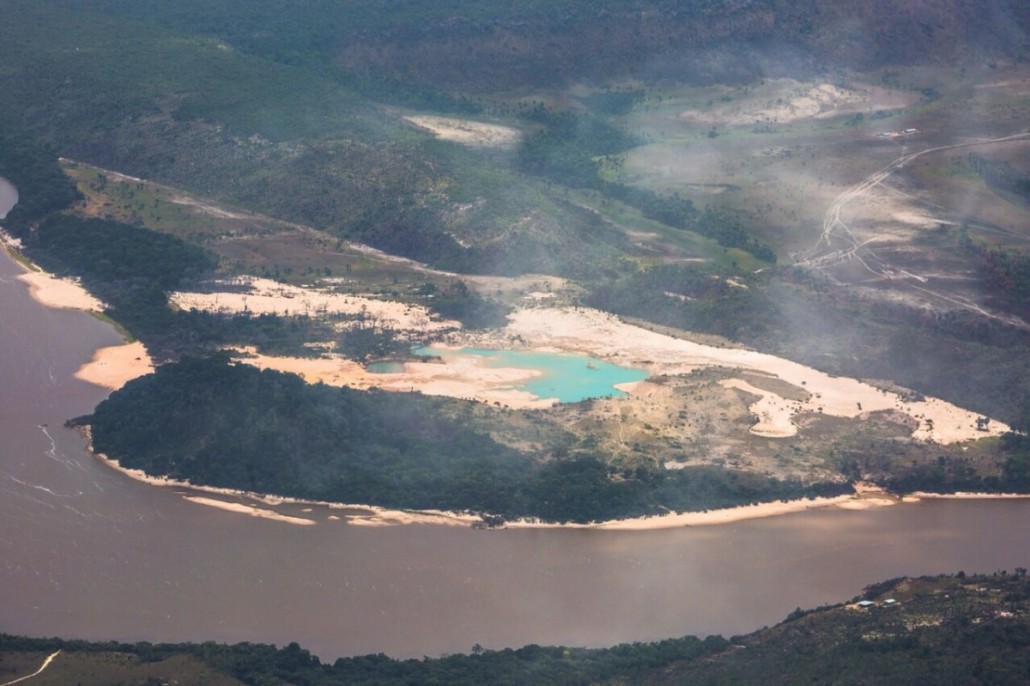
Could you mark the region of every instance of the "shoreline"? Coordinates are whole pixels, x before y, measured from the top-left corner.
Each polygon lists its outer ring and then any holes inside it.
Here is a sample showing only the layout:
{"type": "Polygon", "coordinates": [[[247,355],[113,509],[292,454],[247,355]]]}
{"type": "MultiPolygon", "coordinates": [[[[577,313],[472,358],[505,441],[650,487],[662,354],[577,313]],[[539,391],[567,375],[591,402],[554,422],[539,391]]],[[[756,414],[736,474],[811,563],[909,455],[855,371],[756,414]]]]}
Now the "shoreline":
{"type": "Polygon", "coordinates": [[[547,522],[527,517],[508,521],[498,526],[488,526],[481,515],[465,512],[433,510],[401,510],[366,504],[353,504],[280,496],[235,489],[192,484],[188,481],[148,475],[142,470],[122,466],[118,460],[94,450],[89,426],[76,427],[87,441],[86,450],[99,461],[131,479],[150,485],[185,490],[180,495],[187,501],[245,515],[298,525],[312,525],[328,521],[344,520],[349,525],[370,527],[412,525],[459,526],[492,530],[519,529],[566,529],[612,531],[649,531],[729,524],[826,508],[849,510],[866,510],[936,499],[974,500],[1029,499],[1030,494],[957,492],[952,494],[917,492],[900,495],[891,494],[871,484],[856,484],[854,493],[837,496],[772,501],[711,510],[654,515],[587,523],[547,522]],[[205,495],[217,495],[249,500],[265,506],[296,505],[325,508],[330,513],[322,519],[311,519],[284,514],[257,506],[214,499],[205,495]]]}
{"type": "MultiPolygon", "coordinates": [[[[47,308],[77,310],[96,315],[105,309],[105,304],[90,294],[78,280],[60,277],[45,271],[18,252],[19,241],[0,229],[0,244],[8,257],[22,269],[23,273],[16,276],[16,280],[26,285],[33,301],[47,308]]],[[[129,381],[154,371],[155,366],[148,352],[141,342],[123,339],[123,343],[96,349],[90,360],[79,367],[73,374],[74,378],[112,391],[120,389],[129,381]]]]}
{"type": "MultiPolygon", "coordinates": [[[[821,508],[866,509],[929,499],[965,499],[1026,498],[1030,495],[973,493],[937,494],[918,492],[896,497],[876,488],[856,488],[855,494],[743,505],[715,510],[654,515],[581,524],[545,522],[530,518],[507,521],[497,527],[490,527],[479,514],[425,510],[399,510],[370,505],[337,503],[290,498],[226,488],[199,486],[183,481],[146,475],[143,471],[122,467],[117,460],[93,451],[87,426],[82,428],[89,452],[112,468],[137,481],[153,485],[175,487],[197,493],[242,498],[268,506],[292,504],[326,508],[331,511],[350,510],[350,514],[330,515],[327,519],[345,519],[355,526],[384,526],[404,524],[427,524],[492,528],[556,528],[614,530],[651,530],[724,524],[821,508]]],[[[576,308],[548,311],[566,324],[539,337],[526,319],[526,312],[517,313],[504,331],[522,334],[534,341],[533,349],[573,351],[627,364],[628,351],[610,348],[597,338],[598,331],[613,334],[631,329],[649,339],[654,334],[597,311],[576,308]]],[[[666,373],[710,365],[770,373],[780,378],[796,376],[801,370],[810,381],[823,377],[837,379],[790,361],[742,349],[714,350],[734,359],[712,359],[713,349],[674,339],[682,349],[666,349],[654,365],[666,373]],[[766,370],[756,359],[776,361],[776,370],[766,370]]],[[[0,234],[5,251],[25,272],[16,278],[29,286],[31,298],[45,307],[97,311],[104,306],[76,281],[54,276],[17,257],[17,241],[5,233],[0,234]]],[[[112,390],[154,369],[142,343],[129,342],[101,348],[75,374],[75,378],[112,390]]],[[[789,436],[797,429],[787,418],[793,414],[784,403],[775,403],[776,393],[754,389],[763,399],[752,406],[763,420],[751,431],[772,436],[789,436]]],[[[197,495],[182,496],[192,502],[259,517],[303,525],[319,523],[314,520],[286,515],[252,505],[222,501],[197,495]]],[[[554,402],[509,391],[499,393],[489,388],[464,388],[461,396],[485,395],[484,402],[503,400],[516,406],[549,406],[554,402]]],[[[455,396],[453,386],[457,381],[452,366],[444,378],[422,378],[423,392],[455,396]],[[429,380],[448,388],[424,387],[429,380]]],[[[314,376],[330,376],[334,382],[347,375],[341,360],[320,360],[329,368],[314,376]]],[[[366,384],[383,386],[383,377],[360,370],[366,384]]],[[[254,366],[275,368],[271,357],[257,356],[254,366]]],[[[646,381],[624,384],[630,394],[643,387],[646,381]]],[[[734,378],[729,385],[753,390],[751,384],[734,378]]],[[[654,358],[657,341],[642,346],[654,358]]],[[[497,378],[493,384],[511,382],[509,378],[497,378]]],[[[845,379],[848,383],[862,385],[859,380],[845,379]]],[[[406,375],[403,386],[415,380],[406,375]]],[[[929,402],[951,405],[930,397],[929,402]]],[[[439,365],[433,365],[431,371],[440,372],[439,365]]],[[[302,370],[289,370],[307,377],[302,370]]],[[[1001,429],[996,423],[991,434],[1001,429]]],[[[641,349],[630,352],[639,357],[641,349]]]]}
{"type": "Polygon", "coordinates": [[[38,265],[31,261],[19,251],[21,241],[0,228],[0,245],[11,260],[20,266],[24,272],[14,278],[28,286],[30,296],[34,301],[46,307],[57,309],[70,309],[98,313],[105,309],[105,304],[88,292],[77,279],[60,277],[44,270],[38,265]]]}

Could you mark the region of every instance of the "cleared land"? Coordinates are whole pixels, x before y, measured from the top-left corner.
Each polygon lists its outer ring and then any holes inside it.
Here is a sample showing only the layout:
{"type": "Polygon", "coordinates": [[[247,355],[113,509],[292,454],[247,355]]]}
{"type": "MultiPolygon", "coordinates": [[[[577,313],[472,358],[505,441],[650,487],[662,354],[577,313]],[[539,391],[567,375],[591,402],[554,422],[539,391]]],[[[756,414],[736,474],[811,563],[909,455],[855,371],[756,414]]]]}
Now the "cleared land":
{"type": "MultiPolygon", "coordinates": [[[[627,388],[630,397],[556,406],[517,388],[526,371],[490,369],[461,358],[451,363],[406,361],[400,374],[373,374],[356,362],[331,353],[333,341],[310,341],[326,353],[312,359],[273,357],[237,347],[240,359],[257,366],[295,372],[314,382],[452,396],[522,410],[493,433],[513,446],[550,452],[598,450],[615,465],[719,466],[805,480],[838,479],[849,456],[879,454],[916,464],[958,454],[987,473],[997,470],[1000,459],[989,439],[1008,429],[1003,423],[883,382],[865,382],[831,374],[698,335],[623,322],[596,311],[574,308],[582,287],[552,276],[476,277],[439,271],[336,238],[325,232],[222,206],[165,186],[66,160],[65,166],[87,196],[83,213],[134,222],[202,244],[222,257],[221,273],[200,292],[179,292],[170,299],[176,307],[214,312],[293,315],[329,319],[338,330],[368,317],[415,340],[490,347],[591,353],[614,362],[647,368],[652,378],[627,388]],[[473,334],[429,314],[426,286],[445,287],[460,279],[482,294],[501,299],[517,309],[506,328],[473,334]],[[544,433],[535,440],[524,432],[530,423],[544,433]]],[[[1025,76],[1014,67],[988,89],[967,88],[980,105],[993,107],[993,129],[933,127],[933,120],[957,111],[959,96],[929,97],[913,84],[872,83],[875,77],[838,85],[777,80],[750,87],[688,89],[649,98],[620,119],[627,130],[652,142],[599,164],[603,173],[621,181],[690,197],[698,206],[730,211],[779,247],[781,259],[826,278],[851,295],[945,312],[958,309],[1019,326],[1022,322],[978,299],[970,257],[955,246],[958,228],[1003,245],[1023,242],[1025,208],[978,186],[977,203],[996,207],[991,223],[967,220],[980,210],[945,205],[948,189],[935,187],[933,179],[971,186],[963,156],[968,148],[1019,165],[1025,140],[1016,120],[997,110],[1000,90],[1014,112],[1025,76]],[[941,177],[942,164],[959,169],[941,177]]],[[[673,231],[591,191],[577,190],[566,197],[624,232],[637,252],[631,258],[641,265],[703,263],[758,269],[743,252],[725,250],[691,232],[673,231]]],[[[441,137],[474,136],[482,144],[504,137],[497,127],[469,120],[411,115],[411,121],[441,137]]]]}
{"type": "Polygon", "coordinates": [[[744,87],[715,87],[677,91],[634,111],[626,124],[651,142],[622,156],[619,178],[630,183],[686,195],[699,204],[731,208],[779,247],[781,261],[798,265],[874,302],[901,304],[935,312],[962,311],[1026,329],[1027,322],[987,301],[973,254],[959,245],[964,236],[993,246],[1025,248],[1030,244],[1030,205],[986,186],[965,161],[970,153],[1012,163],[1025,172],[1029,139],[1018,110],[1025,108],[1029,71],[1024,67],[1010,66],[961,75],[942,69],[853,77],[843,84],[801,83],[784,78],[744,87]]]}

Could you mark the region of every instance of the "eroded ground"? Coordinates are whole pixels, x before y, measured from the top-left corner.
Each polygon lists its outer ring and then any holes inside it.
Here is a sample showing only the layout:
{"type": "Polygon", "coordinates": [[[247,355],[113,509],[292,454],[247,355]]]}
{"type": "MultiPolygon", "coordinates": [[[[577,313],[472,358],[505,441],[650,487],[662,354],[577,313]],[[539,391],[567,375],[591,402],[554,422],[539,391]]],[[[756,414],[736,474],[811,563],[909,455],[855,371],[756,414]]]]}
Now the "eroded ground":
{"type": "MultiPolygon", "coordinates": [[[[626,388],[630,396],[555,406],[516,388],[525,371],[488,369],[469,360],[406,363],[399,374],[376,374],[333,353],[332,342],[324,341],[322,358],[283,358],[240,349],[240,359],[258,366],[296,372],[313,382],[453,396],[508,410],[494,432],[499,440],[542,455],[597,451],[621,465],[660,464],[668,468],[710,464],[807,479],[840,478],[843,457],[856,451],[907,461],[934,460],[952,452],[979,452],[975,439],[996,436],[1008,427],[946,403],[889,386],[838,377],[712,338],[633,325],[595,311],[572,307],[580,288],[557,277],[461,277],[472,288],[517,308],[506,329],[473,335],[434,317],[411,295],[423,283],[449,283],[459,277],[336,239],[321,231],[218,206],[162,186],[70,162],[65,165],[88,197],[85,213],[136,222],[201,243],[223,257],[222,282],[210,284],[204,293],[177,293],[171,301],[181,308],[328,317],[370,316],[419,340],[437,338],[446,344],[578,352],[649,370],[651,379],[626,388]]],[[[959,246],[959,232],[1003,246],[1026,244],[1030,210],[1012,199],[1001,197],[968,172],[971,150],[1029,171],[1024,120],[1028,73],[1009,66],[994,76],[977,75],[952,92],[927,95],[920,86],[937,78],[923,73],[905,84],[856,80],[840,84],[772,80],[749,88],[709,88],[667,94],[624,117],[627,128],[654,141],[623,156],[611,172],[621,181],[690,196],[698,206],[731,208],[780,249],[780,261],[799,265],[867,297],[945,311],[958,309],[1020,325],[1021,321],[984,303],[969,256],[959,246]]],[[[608,216],[657,261],[739,259],[694,237],[673,237],[639,219],[618,216],[625,208],[610,207],[608,216]]],[[[411,122],[442,137],[474,145],[508,145],[515,130],[463,120],[424,116],[411,122]]],[[[590,204],[589,196],[573,192],[570,199],[590,204]]]]}
{"type": "Polygon", "coordinates": [[[1030,99],[1030,70],[1015,65],[961,75],[929,70],[851,78],[839,84],[771,80],[749,87],[695,89],[672,94],[632,114],[627,123],[653,142],[624,155],[619,173],[623,181],[690,197],[699,205],[731,208],[745,217],[745,221],[779,247],[780,262],[799,265],[869,298],[938,312],[961,311],[1025,328],[1028,323],[987,303],[973,254],[961,245],[966,238],[996,246],[1026,248],[1030,243],[1030,203],[989,187],[970,165],[970,154],[1005,163],[1025,174],[1030,172],[1030,138],[1023,115],[1030,99]]]}

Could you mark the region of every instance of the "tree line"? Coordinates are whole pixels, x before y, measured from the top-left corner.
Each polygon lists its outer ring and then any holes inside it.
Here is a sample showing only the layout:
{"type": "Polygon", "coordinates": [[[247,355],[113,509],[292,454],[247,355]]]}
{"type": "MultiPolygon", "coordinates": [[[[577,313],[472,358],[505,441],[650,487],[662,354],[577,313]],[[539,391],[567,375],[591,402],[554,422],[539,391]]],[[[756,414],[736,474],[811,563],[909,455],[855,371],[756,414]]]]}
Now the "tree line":
{"type": "Polygon", "coordinates": [[[196,484],[247,490],[307,499],[368,504],[394,508],[483,512],[493,524],[511,518],[529,517],[558,522],[586,522],[691,510],[703,510],[781,499],[840,494],[850,488],[844,482],[810,484],[715,468],[669,470],[659,467],[622,470],[609,466],[602,455],[576,453],[560,459],[518,451],[491,438],[490,426],[504,420],[502,409],[473,414],[469,401],[396,392],[366,391],[307,384],[297,376],[233,363],[224,355],[188,357],[132,382],[100,404],[90,418],[95,449],[150,474],[189,480],[196,484]]]}

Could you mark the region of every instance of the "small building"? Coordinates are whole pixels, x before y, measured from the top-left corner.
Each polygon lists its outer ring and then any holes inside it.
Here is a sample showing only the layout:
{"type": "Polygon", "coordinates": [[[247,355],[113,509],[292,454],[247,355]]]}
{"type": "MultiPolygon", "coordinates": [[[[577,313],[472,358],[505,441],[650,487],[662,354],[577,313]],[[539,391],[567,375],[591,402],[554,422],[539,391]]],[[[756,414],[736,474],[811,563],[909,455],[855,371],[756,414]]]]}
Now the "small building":
{"type": "Polygon", "coordinates": [[[867,600],[863,600],[856,603],[859,607],[863,608],[867,608],[875,605],[876,604],[872,601],[867,600]]]}

